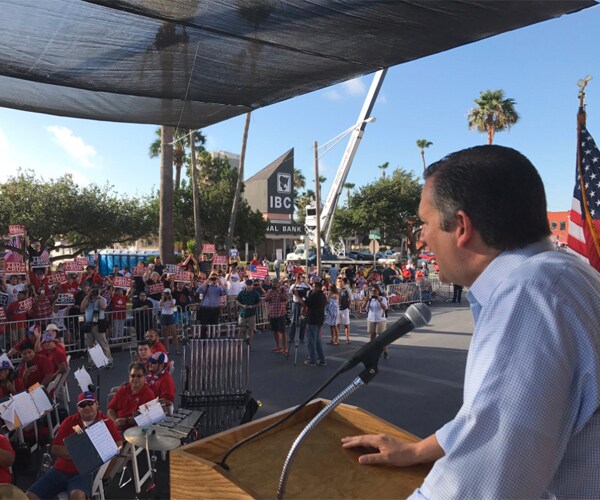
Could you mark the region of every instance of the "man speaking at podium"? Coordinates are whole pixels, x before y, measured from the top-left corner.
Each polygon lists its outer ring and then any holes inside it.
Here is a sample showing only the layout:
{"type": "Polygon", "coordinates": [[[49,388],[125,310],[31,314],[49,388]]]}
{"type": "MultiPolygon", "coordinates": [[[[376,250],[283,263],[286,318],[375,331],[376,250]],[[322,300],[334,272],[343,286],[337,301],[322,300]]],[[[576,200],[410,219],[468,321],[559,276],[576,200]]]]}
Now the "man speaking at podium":
{"type": "Polygon", "coordinates": [[[497,146],[480,146],[455,153],[428,167],[418,213],[423,222],[421,238],[435,253],[440,269],[440,280],[470,287],[469,300],[475,327],[467,359],[462,407],[453,420],[424,440],[409,445],[388,436],[357,436],[342,439],[345,448],[360,446],[374,449],[358,459],[361,464],[388,464],[403,466],[436,461],[432,470],[410,498],[600,498],[600,274],[578,257],[554,250],[550,241],[544,189],[540,176],[528,159],[513,149],[497,146]]]}

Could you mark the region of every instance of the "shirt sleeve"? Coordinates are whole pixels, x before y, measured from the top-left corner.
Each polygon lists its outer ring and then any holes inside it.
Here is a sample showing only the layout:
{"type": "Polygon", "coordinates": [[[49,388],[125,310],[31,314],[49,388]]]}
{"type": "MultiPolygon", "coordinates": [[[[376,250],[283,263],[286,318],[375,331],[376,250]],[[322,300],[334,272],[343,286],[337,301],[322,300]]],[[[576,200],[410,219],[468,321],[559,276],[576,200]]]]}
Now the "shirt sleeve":
{"type": "Polygon", "coordinates": [[[493,305],[482,310],[472,342],[467,365],[463,405],[454,419],[435,433],[445,455],[435,465],[418,492],[426,497],[469,498],[540,498],[549,486],[562,459],[571,436],[586,424],[598,407],[598,395],[585,396],[598,363],[588,363],[587,373],[578,373],[581,363],[594,351],[593,334],[571,306],[568,297],[553,295],[551,290],[538,290],[515,285],[494,291],[493,305]]]}
{"type": "Polygon", "coordinates": [[[158,396],[169,401],[174,402],[175,400],[175,394],[176,390],[173,378],[168,374],[166,374],[161,377],[161,382],[158,396]]]}

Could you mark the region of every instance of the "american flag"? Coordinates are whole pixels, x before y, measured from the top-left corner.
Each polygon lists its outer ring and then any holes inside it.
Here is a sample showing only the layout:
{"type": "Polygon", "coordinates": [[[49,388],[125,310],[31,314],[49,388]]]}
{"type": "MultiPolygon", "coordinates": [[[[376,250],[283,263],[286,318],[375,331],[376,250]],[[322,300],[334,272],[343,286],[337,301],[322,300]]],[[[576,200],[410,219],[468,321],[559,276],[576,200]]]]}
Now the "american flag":
{"type": "Polygon", "coordinates": [[[578,160],[580,164],[576,171],[576,181],[573,194],[567,242],[569,250],[588,262],[591,266],[600,272],[600,150],[586,128],[582,125],[578,143],[578,160]],[[583,176],[581,180],[580,171],[583,176]]]}
{"type": "Polygon", "coordinates": [[[259,265],[257,267],[256,265],[256,270],[252,271],[252,277],[255,279],[263,279],[267,277],[268,273],[268,267],[259,265]]]}
{"type": "Polygon", "coordinates": [[[50,262],[50,255],[46,248],[44,249],[40,255],[40,262],[44,264],[49,264],[50,262]]]}
{"type": "MultiPolygon", "coordinates": [[[[23,262],[24,260],[23,255],[17,252],[8,249],[4,256],[6,262],[23,262]]],[[[13,236],[10,241],[8,245],[16,248],[22,248],[23,244],[23,241],[20,236],[13,236]]]]}

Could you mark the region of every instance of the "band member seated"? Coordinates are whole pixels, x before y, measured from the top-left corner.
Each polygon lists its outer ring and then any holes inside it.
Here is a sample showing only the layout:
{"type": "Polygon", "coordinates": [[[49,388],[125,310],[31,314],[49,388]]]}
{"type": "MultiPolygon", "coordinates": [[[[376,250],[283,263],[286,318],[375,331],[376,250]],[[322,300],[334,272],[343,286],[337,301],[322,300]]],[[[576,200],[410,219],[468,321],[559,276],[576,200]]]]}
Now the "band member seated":
{"type": "Polygon", "coordinates": [[[91,497],[93,474],[83,476],[78,473],[76,466],[71,459],[64,444],[64,440],[75,433],[76,426],[83,428],[90,426],[94,423],[103,420],[116,443],[119,448],[122,444],[122,438],[114,422],[98,411],[98,403],[94,393],[87,391],[78,395],[77,413],[66,418],[60,426],[52,444],[51,451],[57,458],[54,464],[45,475],[33,484],[27,492],[28,499],[53,498],[63,491],[68,491],[70,500],[77,500],[91,497]]]}
{"type": "Polygon", "coordinates": [[[137,361],[146,365],[147,365],[149,359],[152,353],[149,342],[147,340],[143,340],[138,342],[137,347],[137,361]]]}
{"type": "Polygon", "coordinates": [[[30,387],[37,383],[46,386],[52,379],[54,374],[53,365],[47,357],[35,352],[35,347],[32,342],[27,341],[20,344],[19,349],[22,361],[19,367],[19,376],[23,381],[24,387],[30,387]]]}
{"type": "Polygon", "coordinates": [[[50,379],[50,381],[67,373],[67,358],[64,349],[60,348],[56,339],[56,335],[54,331],[47,331],[42,334],[41,343],[42,349],[37,355],[46,356],[52,365],[53,374],[50,379]]]}
{"type": "Polygon", "coordinates": [[[167,411],[168,407],[172,406],[175,399],[175,384],[172,376],[169,372],[170,366],[168,356],[164,353],[160,352],[156,352],[149,357],[148,368],[149,372],[146,377],[146,383],[154,393],[154,397],[158,397],[160,402],[167,411]]]}
{"type": "Polygon", "coordinates": [[[145,337],[149,344],[151,352],[154,353],[159,351],[168,354],[168,349],[161,343],[159,335],[157,331],[153,329],[149,329],[146,333],[145,337]]]}
{"type": "Polygon", "coordinates": [[[14,368],[10,362],[5,360],[0,363],[0,399],[4,399],[10,396],[22,391],[24,387],[23,381],[20,377],[16,376],[14,368]]]}
{"type": "Polygon", "coordinates": [[[107,414],[116,424],[119,430],[123,432],[128,428],[136,426],[134,416],[138,410],[139,406],[152,400],[156,397],[151,389],[145,384],[146,368],[144,364],[137,362],[132,362],[129,366],[129,381],[121,386],[117,391],[115,395],[109,403],[107,414]]]}

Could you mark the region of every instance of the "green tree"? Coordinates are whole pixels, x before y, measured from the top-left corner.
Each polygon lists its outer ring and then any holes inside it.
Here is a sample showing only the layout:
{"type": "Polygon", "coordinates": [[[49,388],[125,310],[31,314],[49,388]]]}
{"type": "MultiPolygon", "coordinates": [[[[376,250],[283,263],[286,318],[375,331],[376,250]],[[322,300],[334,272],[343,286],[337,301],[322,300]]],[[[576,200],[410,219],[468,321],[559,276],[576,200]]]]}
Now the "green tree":
{"type": "Polygon", "coordinates": [[[487,133],[488,137],[488,144],[492,144],[496,132],[510,129],[519,120],[519,116],[515,108],[515,100],[511,98],[505,98],[503,89],[482,91],[479,98],[474,100],[477,107],[470,110],[468,116],[468,123],[469,129],[476,129],[481,133],[487,133]]]}
{"type": "MultiPolygon", "coordinates": [[[[8,233],[8,226],[12,224],[24,224],[32,240],[40,240],[50,250],[65,250],[67,257],[98,249],[109,247],[117,243],[124,244],[156,233],[156,225],[148,213],[148,206],[144,200],[116,194],[112,185],[98,186],[94,184],[84,187],[77,186],[70,175],[47,181],[37,177],[32,171],[21,171],[0,185],[0,230],[4,234],[8,233]]],[[[6,249],[6,244],[0,242],[0,248],[6,249]]]]}
{"type": "MultiPolygon", "coordinates": [[[[202,215],[201,236],[201,241],[213,243],[224,246],[227,238],[228,226],[226,222],[229,218],[235,192],[237,179],[237,169],[231,166],[226,158],[214,158],[204,150],[198,156],[198,162],[201,167],[198,171],[199,211],[202,215]]],[[[175,214],[173,228],[176,241],[184,243],[194,238],[193,204],[193,190],[191,184],[183,178],[181,188],[175,193],[174,202],[174,210],[175,214]]],[[[264,239],[267,224],[259,211],[252,211],[246,200],[242,198],[239,205],[236,220],[234,243],[238,245],[248,242],[258,244],[264,239]]],[[[159,207],[158,194],[155,192],[150,195],[150,212],[153,219],[157,219],[159,215],[159,207]]]]}
{"type": "Polygon", "coordinates": [[[293,192],[294,204],[297,211],[299,200],[300,202],[300,196],[299,191],[305,188],[306,184],[306,180],[304,175],[300,169],[294,167],[293,173],[294,181],[293,188],[293,192]]]}
{"type": "Polygon", "coordinates": [[[385,179],[386,175],[386,170],[389,166],[389,162],[385,162],[385,163],[378,165],[378,167],[381,171],[382,178],[385,179]]]}
{"type": "Polygon", "coordinates": [[[226,243],[226,248],[231,248],[233,241],[236,224],[237,213],[240,201],[243,183],[246,151],[248,135],[251,118],[251,112],[246,114],[246,118],[242,141],[240,160],[237,176],[236,187],[233,200],[232,205],[226,243]]]}
{"type": "Polygon", "coordinates": [[[374,227],[380,228],[382,237],[381,244],[389,247],[400,246],[405,237],[413,253],[416,253],[416,239],[413,228],[418,221],[418,208],[422,186],[413,174],[401,169],[395,169],[389,177],[379,179],[372,183],[362,187],[355,191],[347,207],[338,209],[334,220],[332,232],[332,239],[347,238],[357,235],[362,238],[367,235],[369,230],[374,227]]]}
{"type": "MultiPolygon", "coordinates": [[[[190,130],[178,128],[173,129],[173,165],[175,168],[175,181],[174,188],[179,190],[181,183],[181,174],[183,166],[190,165],[191,157],[188,153],[188,148],[191,149],[190,134],[190,130]]],[[[157,128],[155,132],[156,137],[149,147],[149,154],[150,158],[156,158],[160,156],[161,152],[161,128],[157,128]]],[[[200,130],[195,130],[193,134],[195,149],[202,150],[206,139],[200,130]]]]}
{"type": "Polygon", "coordinates": [[[347,191],[347,200],[348,204],[350,202],[351,194],[351,190],[355,188],[355,184],[354,183],[350,183],[346,182],[348,183],[344,183],[343,188],[345,188],[347,191]]]}
{"type": "Polygon", "coordinates": [[[425,149],[430,147],[433,143],[425,139],[420,139],[416,141],[416,143],[417,147],[421,150],[420,151],[422,157],[423,167],[423,171],[427,170],[426,169],[425,154],[425,149]]]}

